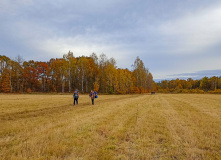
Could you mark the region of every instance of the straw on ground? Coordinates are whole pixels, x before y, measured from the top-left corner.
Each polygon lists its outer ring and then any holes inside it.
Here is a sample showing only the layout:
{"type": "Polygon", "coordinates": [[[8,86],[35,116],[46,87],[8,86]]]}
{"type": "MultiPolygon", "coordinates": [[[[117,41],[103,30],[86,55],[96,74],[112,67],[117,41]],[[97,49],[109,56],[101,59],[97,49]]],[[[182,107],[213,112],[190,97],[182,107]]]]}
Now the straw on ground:
{"type": "Polygon", "coordinates": [[[78,106],[73,106],[73,100],[71,95],[3,95],[0,95],[0,159],[61,159],[164,159],[221,159],[221,95],[197,95],[192,94],[168,95],[159,94],[155,95],[101,95],[95,101],[95,105],[88,104],[88,95],[81,95],[78,106]]]}

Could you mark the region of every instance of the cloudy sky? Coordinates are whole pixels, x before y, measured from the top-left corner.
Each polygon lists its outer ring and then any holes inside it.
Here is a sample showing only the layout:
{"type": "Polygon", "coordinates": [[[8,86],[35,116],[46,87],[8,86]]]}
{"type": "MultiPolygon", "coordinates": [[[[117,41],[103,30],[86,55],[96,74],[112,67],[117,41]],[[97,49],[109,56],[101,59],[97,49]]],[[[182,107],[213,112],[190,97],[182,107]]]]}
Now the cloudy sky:
{"type": "Polygon", "coordinates": [[[4,55],[13,58],[19,55],[26,60],[30,60],[47,61],[51,58],[59,58],[70,50],[73,51],[75,56],[79,56],[83,55],[88,56],[93,52],[99,55],[103,53],[116,59],[118,67],[131,69],[131,66],[137,56],[139,56],[153,75],[155,79],[168,79],[178,77],[191,77],[200,78],[200,76],[221,75],[221,0],[187,0],[183,1],[179,0],[104,0],[106,1],[97,0],[0,0],[0,55],[4,55]]]}

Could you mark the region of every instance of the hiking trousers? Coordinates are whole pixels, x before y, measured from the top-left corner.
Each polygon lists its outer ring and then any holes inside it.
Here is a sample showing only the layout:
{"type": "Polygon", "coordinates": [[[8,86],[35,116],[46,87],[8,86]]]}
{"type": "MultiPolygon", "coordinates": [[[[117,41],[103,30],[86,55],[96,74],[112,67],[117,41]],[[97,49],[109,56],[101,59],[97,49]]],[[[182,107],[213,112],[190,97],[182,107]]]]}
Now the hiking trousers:
{"type": "Polygon", "coordinates": [[[75,104],[75,100],[77,105],[78,103],[78,98],[74,98],[74,106],[75,104]]]}
{"type": "Polygon", "coordinates": [[[94,105],[94,98],[90,99],[92,100],[92,105],[94,105]]]}

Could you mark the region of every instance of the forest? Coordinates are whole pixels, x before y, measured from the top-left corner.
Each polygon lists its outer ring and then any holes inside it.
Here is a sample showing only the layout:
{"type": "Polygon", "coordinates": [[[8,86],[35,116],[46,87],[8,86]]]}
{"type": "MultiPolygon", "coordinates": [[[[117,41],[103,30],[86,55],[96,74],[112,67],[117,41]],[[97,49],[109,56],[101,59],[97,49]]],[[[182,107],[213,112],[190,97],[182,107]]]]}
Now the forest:
{"type": "Polygon", "coordinates": [[[142,60],[138,57],[137,57],[132,65],[132,70],[119,68],[118,69],[115,58],[109,58],[104,54],[99,55],[92,53],[89,57],[85,56],[75,57],[71,51],[63,55],[63,58],[52,58],[48,61],[44,62],[31,60],[25,62],[21,56],[16,57],[13,60],[4,55],[0,55],[0,93],[20,93],[43,92],[54,92],[69,93],[77,89],[82,93],[88,93],[92,89],[104,94],[120,94],[143,93],[148,93],[152,91],[162,93],[221,93],[221,76],[205,77],[199,80],[195,80],[191,78],[185,80],[181,79],[167,80],[163,80],[157,83],[153,81],[153,76],[145,66],[142,60]]]}
{"type": "Polygon", "coordinates": [[[154,85],[153,76],[145,66],[142,60],[138,57],[137,57],[132,65],[133,70],[119,68],[117,67],[115,58],[108,58],[104,53],[97,57],[97,54],[93,53],[89,56],[74,57],[73,52],[69,52],[63,55],[63,58],[51,58],[48,62],[34,61],[35,60],[24,61],[20,55],[13,60],[4,55],[0,55],[0,92],[5,93],[20,93],[43,92],[73,92],[76,88],[82,93],[88,93],[91,89],[106,94],[119,94],[142,93],[147,93],[152,91],[154,85]]]}
{"type": "Polygon", "coordinates": [[[186,79],[188,80],[182,80],[177,78],[176,80],[164,80],[156,84],[155,85],[158,92],[163,93],[207,93],[221,93],[221,77],[214,76],[209,78],[207,77],[205,77],[199,80],[194,80],[191,78],[186,79]]]}

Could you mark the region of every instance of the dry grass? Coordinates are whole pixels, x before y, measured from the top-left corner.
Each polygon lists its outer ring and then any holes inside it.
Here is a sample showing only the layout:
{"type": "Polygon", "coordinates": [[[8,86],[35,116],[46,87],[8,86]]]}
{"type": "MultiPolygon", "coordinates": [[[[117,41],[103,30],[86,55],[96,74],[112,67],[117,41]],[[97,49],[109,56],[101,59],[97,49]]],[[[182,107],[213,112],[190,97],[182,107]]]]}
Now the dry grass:
{"type": "Polygon", "coordinates": [[[190,94],[170,95],[158,94],[156,95],[132,95],[104,96],[100,95],[95,101],[95,106],[89,105],[89,97],[84,95],[80,97],[78,106],[72,106],[72,95],[0,95],[0,159],[10,160],[36,159],[65,159],[69,160],[76,159],[221,159],[221,95],[200,95],[190,94]]]}

